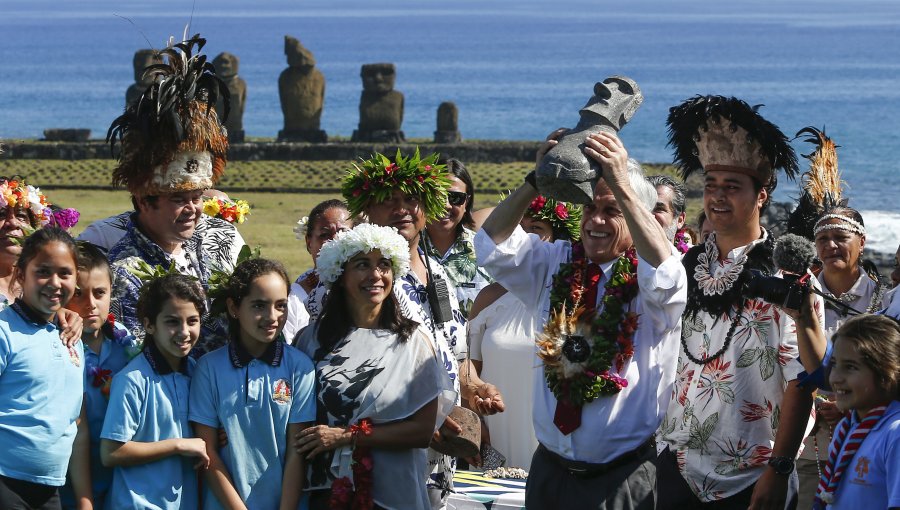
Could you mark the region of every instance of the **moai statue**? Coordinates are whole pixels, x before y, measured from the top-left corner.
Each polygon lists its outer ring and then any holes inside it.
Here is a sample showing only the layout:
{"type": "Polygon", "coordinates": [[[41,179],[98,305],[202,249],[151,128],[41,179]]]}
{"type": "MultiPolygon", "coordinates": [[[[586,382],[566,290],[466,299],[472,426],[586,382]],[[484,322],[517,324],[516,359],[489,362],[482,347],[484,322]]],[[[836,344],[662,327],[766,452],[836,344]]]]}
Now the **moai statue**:
{"type": "Polygon", "coordinates": [[[154,64],[163,63],[156,50],[150,49],[141,49],[136,51],[133,58],[134,78],[135,83],[131,84],[126,91],[126,107],[141,97],[142,93],[154,82],[152,77],[146,78],[143,76],[145,68],[154,64]]]}
{"type": "Polygon", "coordinates": [[[439,105],[437,112],[437,129],[434,134],[434,143],[457,143],[461,141],[461,136],[458,127],[458,107],[452,102],[444,102],[439,105]]]}
{"type": "Polygon", "coordinates": [[[289,67],[283,71],[279,77],[279,95],[284,118],[284,129],[279,132],[278,141],[327,142],[327,134],[319,128],[325,98],[325,79],[322,73],[315,67],[316,61],[312,53],[302,45],[298,39],[285,35],[285,52],[289,67]]]}
{"type": "Polygon", "coordinates": [[[394,64],[390,63],[364,64],[361,69],[361,75],[363,83],[363,90],[359,104],[360,118],[358,128],[352,135],[352,141],[391,143],[400,143],[405,142],[405,135],[401,129],[404,110],[404,98],[403,94],[393,89],[395,84],[396,72],[394,64]]]}
{"type": "Polygon", "coordinates": [[[243,118],[246,103],[247,89],[245,80],[238,76],[239,68],[239,58],[231,53],[224,52],[216,56],[213,62],[217,74],[227,85],[230,95],[230,107],[226,118],[224,108],[224,100],[220,97],[216,106],[216,112],[224,122],[230,143],[240,143],[244,141],[243,118]]]}
{"type": "Polygon", "coordinates": [[[594,188],[602,174],[601,167],[582,153],[585,138],[589,135],[602,131],[617,133],[631,118],[643,101],[642,93],[635,80],[622,76],[612,76],[594,85],[594,94],[580,111],[580,120],[576,127],[569,130],[559,139],[559,143],[546,153],[536,172],[536,183],[541,194],[557,200],[581,204],[586,204],[592,201],[594,188]]]}

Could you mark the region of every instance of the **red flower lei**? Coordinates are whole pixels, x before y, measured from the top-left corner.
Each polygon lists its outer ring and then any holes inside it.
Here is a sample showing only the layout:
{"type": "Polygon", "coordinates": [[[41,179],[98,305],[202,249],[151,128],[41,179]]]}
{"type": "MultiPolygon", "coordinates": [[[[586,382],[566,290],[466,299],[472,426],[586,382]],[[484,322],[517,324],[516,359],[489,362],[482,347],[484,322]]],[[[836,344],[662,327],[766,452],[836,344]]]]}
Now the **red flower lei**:
{"type": "MultiPolygon", "coordinates": [[[[633,355],[634,351],[633,337],[638,325],[638,314],[626,311],[626,305],[632,301],[638,292],[636,271],[637,261],[635,249],[631,248],[618,258],[613,267],[612,275],[605,286],[605,292],[601,302],[602,311],[590,319],[590,336],[591,350],[583,372],[567,379],[563,378],[559,370],[545,366],[545,377],[549,387],[558,400],[565,401],[577,406],[581,406],[605,395],[614,395],[628,385],[627,380],[611,371],[614,367],[616,372],[620,371],[633,355]]],[[[572,247],[572,262],[561,264],[560,269],[553,278],[550,298],[551,310],[560,311],[565,305],[568,315],[582,304],[587,261],[582,243],[574,243],[572,247]]]]}
{"type": "Polygon", "coordinates": [[[372,490],[373,482],[372,474],[374,465],[370,447],[356,445],[357,435],[369,436],[372,432],[372,421],[368,418],[364,418],[357,424],[350,427],[352,437],[353,461],[352,468],[353,478],[343,477],[333,480],[329,502],[329,508],[336,510],[371,510],[374,506],[372,490]]]}

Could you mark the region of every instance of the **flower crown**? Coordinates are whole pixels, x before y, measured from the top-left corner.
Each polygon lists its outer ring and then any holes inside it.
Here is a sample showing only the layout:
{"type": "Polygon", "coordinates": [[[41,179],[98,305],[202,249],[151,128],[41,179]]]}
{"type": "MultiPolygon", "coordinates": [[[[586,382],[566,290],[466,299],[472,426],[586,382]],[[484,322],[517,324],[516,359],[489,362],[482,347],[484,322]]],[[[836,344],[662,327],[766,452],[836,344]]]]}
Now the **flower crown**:
{"type": "Polygon", "coordinates": [[[539,195],[531,202],[525,213],[529,216],[538,220],[548,221],[554,230],[567,232],[572,241],[577,241],[580,237],[580,224],[582,216],[582,210],[578,205],[559,201],[539,195]]]}
{"type": "Polygon", "coordinates": [[[447,206],[447,190],[451,184],[444,170],[446,165],[437,164],[439,156],[436,152],[421,160],[418,147],[412,156],[404,157],[398,149],[393,162],[387,157],[376,152],[371,158],[353,166],[343,180],[341,191],[347,203],[351,215],[358,215],[371,203],[379,203],[389,199],[394,190],[420,197],[427,221],[432,221],[445,215],[447,206]]]}
{"type": "MultiPolygon", "coordinates": [[[[44,194],[39,188],[26,184],[24,179],[0,179],[0,210],[10,207],[30,210],[37,223],[33,227],[53,226],[68,230],[78,222],[80,214],[76,209],[70,208],[54,210],[44,194]]],[[[26,236],[34,230],[26,228],[26,236]]]]}
{"type": "Polygon", "coordinates": [[[378,249],[384,257],[391,261],[394,280],[408,274],[410,259],[408,242],[393,228],[364,223],[359,225],[348,231],[339,232],[334,239],[327,241],[322,247],[317,259],[317,271],[322,282],[329,288],[342,275],[344,264],[354,256],[360,253],[368,253],[378,249]]]}
{"type": "Polygon", "coordinates": [[[209,216],[225,220],[230,223],[243,223],[248,215],[250,215],[250,206],[248,202],[244,200],[240,200],[232,201],[214,197],[211,197],[204,200],[203,205],[203,213],[209,216]]]}
{"type": "Polygon", "coordinates": [[[297,240],[301,241],[305,241],[309,226],[309,216],[304,216],[297,221],[296,225],[292,229],[294,233],[297,240]]]}

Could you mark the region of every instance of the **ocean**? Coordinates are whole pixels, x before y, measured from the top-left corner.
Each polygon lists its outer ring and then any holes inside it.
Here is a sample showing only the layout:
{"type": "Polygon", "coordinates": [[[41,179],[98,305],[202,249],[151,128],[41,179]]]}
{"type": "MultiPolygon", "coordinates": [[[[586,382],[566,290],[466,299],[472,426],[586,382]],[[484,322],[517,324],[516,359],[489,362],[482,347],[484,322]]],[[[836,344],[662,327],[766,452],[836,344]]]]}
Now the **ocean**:
{"type": "MultiPolygon", "coordinates": [[[[900,2],[893,0],[752,0],[702,0],[619,2],[594,0],[514,1],[252,0],[128,0],[0,0],[0,139],[36,138],[48,127],[85,127],[99,138],[123,107],[125,90],[132,81],[131,57],[137,48],[161,47],[170,35],[181,36],[187,23],[208,39],[207,55],[228,51],[241,58],[240,74],[249,86],[244,125],[248,136],[274,137],[282,126],[276,78],[285,67],[283,35],[293,35],[314,53],[327,82],[322,126],[330,135],[349,136],[357,125],[362,63],[393,62],[397,67],[396,89],[406,94],[404,129],[408,137],[432,137],[438,104],[452,100],[459,108],[460,131],[465,139],[539,140],[556,127],[573,125],[595,82],[614,74],[626,74],[640,84],[646,101],[620,135],[633,156],[645,162],[670,162],[664,120],[670,107],[695,94],[734,95],[763,106],[762,113],[790,136],[807,125],[823,128],[840,145],[839,158],[851,205],[862,211],[870,231],[867,247],[892,253],[900,241],[896,140],[900,127],[900,2]]],[[[774,198],[789,201],[798,194],[798,186],[783,179],[774,198]]],[[[811,146],[796,141],[798,152],[809,153],[811,146]]]]}

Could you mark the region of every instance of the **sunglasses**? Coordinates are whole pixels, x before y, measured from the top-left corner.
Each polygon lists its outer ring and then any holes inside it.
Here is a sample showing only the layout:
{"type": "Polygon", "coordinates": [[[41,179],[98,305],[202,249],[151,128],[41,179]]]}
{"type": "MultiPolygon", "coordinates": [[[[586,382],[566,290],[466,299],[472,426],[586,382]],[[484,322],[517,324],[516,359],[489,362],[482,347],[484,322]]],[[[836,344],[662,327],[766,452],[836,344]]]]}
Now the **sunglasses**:
{"type": "Polygon", "coordinates": [[[466,203],[468,198],[468,194],[464,192],[454,191],[448,191],[448,203],[452,206],[460,206],[466,203]]]}

